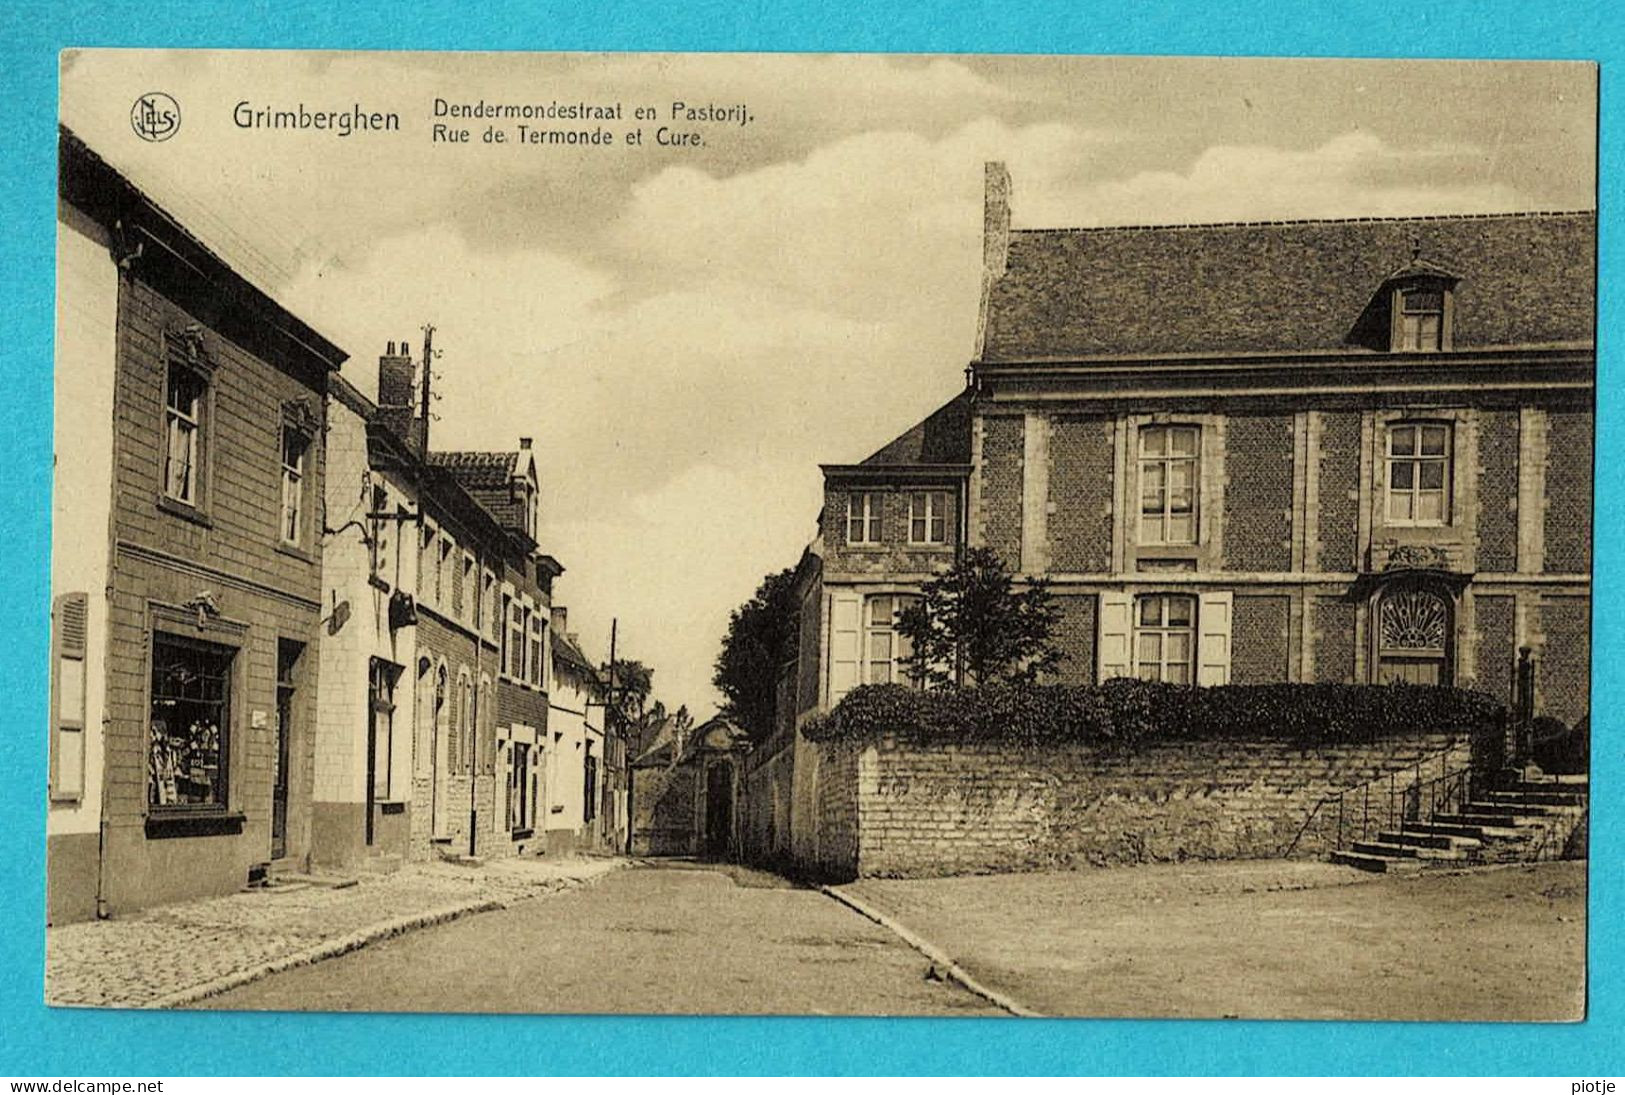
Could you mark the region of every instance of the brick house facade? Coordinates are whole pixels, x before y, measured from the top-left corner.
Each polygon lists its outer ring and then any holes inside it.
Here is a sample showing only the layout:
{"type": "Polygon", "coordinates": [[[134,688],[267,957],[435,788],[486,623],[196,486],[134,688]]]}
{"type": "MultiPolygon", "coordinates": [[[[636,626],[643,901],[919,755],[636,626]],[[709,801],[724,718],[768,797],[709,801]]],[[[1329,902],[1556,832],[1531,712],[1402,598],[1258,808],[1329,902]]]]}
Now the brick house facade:
{"type": "Polygon", "coordinates": [[[241,277],[109,165],[64,129],[60,137],[59,224],[66,242],[59,308],[65,332],[58,375],[73,386],[67,397],[107,416],[79,414],[70,434],[59,432],[59,504],[55,541],[65,562],[55,594],[50,918],[54,922],[239,889],[256,869],[275,860],[303,867],[310,854],[315,700],[318,679],[325,390],[344,354],[241,277]]]}
{"type": "Polygon", "coordinates": [[[1410,682],[1466,685],[1509,700],[1520,648],[1534,656],[1537,711],[1572,723],[1588,715],[1596,214],[1548,213],[1083,229],[1011,230],[1008,174],[987,165],[983,296],[968,389],[898,440],[857,465],[827,465],[820,533],[802,566],[804,640],[797,666],[787,668],[779,732],[751,761],[753,842],[791,851],[808,844],[817,759],[793,726],[863,682],[897,681],[905,648],[893,625],[898,607],[964,545],[993,548],[1019,577],[1048,577],[1061,608],[1059,679],[1083,684],[1126,675],[1200,685],[1275,681],[1410,682]],[[771,836],[769,798],[788,796],[791,837],[771,836]],[[775,764],[794,771],[789,792],[762,774],[775,764]]]}

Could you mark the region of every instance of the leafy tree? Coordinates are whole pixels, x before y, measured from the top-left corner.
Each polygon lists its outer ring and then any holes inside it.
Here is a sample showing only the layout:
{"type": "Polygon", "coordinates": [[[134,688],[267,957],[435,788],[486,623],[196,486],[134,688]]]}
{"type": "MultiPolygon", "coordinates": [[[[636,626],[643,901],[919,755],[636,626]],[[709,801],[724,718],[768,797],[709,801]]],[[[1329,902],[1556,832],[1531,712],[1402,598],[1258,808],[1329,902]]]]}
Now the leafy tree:
{"type": "Polygon", "coordinates": [[[652,688],[652,670],[638,660],[617,658],[606,676],[606,685],[612,689],[606,701],[610,722],[622,730],[634,751],[641,751],[642,734],[647,715],[646,709],[652,688]]]}
{"type": "Polygon", "coordinates": [[[897,629],[914,644],[908,672],[913,679],[936,684],[1034,681],[1043,673],[1053,672],[1064,656],[1050,640],[1061,613],[1044,578],[1031,581],[1023,590],[1014,590],[1012,577],[996,553],[987,548],[971,548],[948,571],[922,585],[922,598],[899,613],[897,629]]]}
{"type": "Polygon", "coordinates": [[[788,568],[765,577],[751,599],[733,611],[714,670],[713,682],[724,698],[723,713],[744,728],[753,740],[761,741],[772,733],[775,720],[778,677],[782,666],[796,655],[799,607],[794,598],[794,568],[788,568]]]}

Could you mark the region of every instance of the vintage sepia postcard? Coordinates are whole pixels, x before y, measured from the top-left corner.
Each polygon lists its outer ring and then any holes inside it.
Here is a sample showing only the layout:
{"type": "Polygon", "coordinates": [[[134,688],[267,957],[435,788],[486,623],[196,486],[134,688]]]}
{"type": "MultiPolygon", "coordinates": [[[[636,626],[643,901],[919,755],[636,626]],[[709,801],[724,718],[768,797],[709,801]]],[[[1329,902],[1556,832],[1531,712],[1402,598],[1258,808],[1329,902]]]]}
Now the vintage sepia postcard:
{"type": "Polygon", "coordinates": [[[1575,1021],[1585,1018],[1597,228],[1597,67],[1584,63],[1005,56],[239,52],[77,49],[60,57],[45,1001],[60,1006],[276,1010],[1575,1021]]]}

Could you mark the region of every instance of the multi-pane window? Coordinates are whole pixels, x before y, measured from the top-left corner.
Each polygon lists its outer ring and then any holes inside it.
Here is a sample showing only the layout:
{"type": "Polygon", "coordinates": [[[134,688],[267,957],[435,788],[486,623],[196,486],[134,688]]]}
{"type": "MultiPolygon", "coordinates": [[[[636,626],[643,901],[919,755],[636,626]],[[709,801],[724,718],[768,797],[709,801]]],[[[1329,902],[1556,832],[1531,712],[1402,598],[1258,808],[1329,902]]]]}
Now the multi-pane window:
{"type": "Polygon", "coordinates": [[[291,426],[283,425],[281,441],[281,479],[282,485],[280,535],[284,542],[298,544],[303,534],[303,511],[305,470],[310,438],[291,426]]]}
{"type": "Polygon", "coordinates": [[[501,648],[499,653],[498,666],[500,673],[507,675],[511,657],[510,621],[513,610],[512,596],[506,592],[501,595],[500,615],[495,618],[494,623],[495,636],[498,640],[501,648]]]}
{"type": "Polygon", "coordinates": [[[230,675],[235,651],[228,647],[157,633],[153,634],[148,756],[149,765],[148,802],[157,807],[224,807],[227,800],[227,766],[230,717],[230,675]]]}
{"type": "Polygon", "coordinates": [[[1444,291],[1439,288],[1417,288],[1399,291],[1399,321],[1397,326],[1398,350],[1423,351],[1437,351],[1441,349],[1444,318],[1444,291]]]}
{"type": "Polygon", "coordinates": [[[1134,637],[1134,672],[1139,679],[1177,684],[1191,684],[1195,635],[1195,597],[1179,594],[1154,594],[1136,597],[1134,637]]]}
{"type": "Polygon", "coordinates": [[[529,610],[515,601],[510,608],[509,656],[508,673],[515,681],[523,681],[525,677],[525,648],[527,624],[529,610]]]}
{"type": "Polygon", "coordinates": [[[530,615],[528,623],[529,638],[528,657],[528,680],[531,685],[540,688],[543,682],[542,670],[543,666],[542,652],[543,653],[542,625],[540,613],[530,615]]]}
{"type": "Polygon", "coordinates": [[[910,494],[910,544],[945,544],[947,539],[946,525],[947,493],[942,491],[921,491],[910,494]]]}
{"type": "Polygon", "coordinates": [[[871,684],[896,683],[914,685],[919,682],[911,679],[909,662],[913,655],[912,642],[897,629],[897,618],[902,611],[920,599],[915,595],[880,595],[867,598],[864,636],[865,664],[864,682],[871,684]]]}
{"type": "Polygon", "coordinates": [[[1448,485],[1450,481],[1450,426],[1440,423],[1406,423],[1390,426],[1387,434],[1388,486],[1387,516],[1390,523],[1417,525],[1443,525],[1448,519],[1448,485]]]}
{"type": "Polygon", "coordinates": [[[201,432],[206,383],[196,372],[178,363],[170,363],[168,370],[166,396],[164,466],[163,489],[166,496],[189,505],[197,505],[199,501],[199,481],[201,473],[201,432]]]}
{"type": "Polygon", "coordinates": [[[1140,542],[1147,544],[1192,544],[1196,542],[1198,462],[1200,431],[1196,426],[1152,425],[1139,430],[1140,528],[1140,542]]]}
{"type": "Polygon", "coordinates": [[[462,566],[461,585],[461,602],[464,622],[471,627],[477,626],[478,618],[478,584],[475,577],[476,569],[474,556],[465,553],[462,566]]]}
{"type": "Polygon", "coordinates": [[[855,545],[879,544],[881,537],[882,494],[876,492],[858,492],[847,495],[847,543],[855,545]]]}

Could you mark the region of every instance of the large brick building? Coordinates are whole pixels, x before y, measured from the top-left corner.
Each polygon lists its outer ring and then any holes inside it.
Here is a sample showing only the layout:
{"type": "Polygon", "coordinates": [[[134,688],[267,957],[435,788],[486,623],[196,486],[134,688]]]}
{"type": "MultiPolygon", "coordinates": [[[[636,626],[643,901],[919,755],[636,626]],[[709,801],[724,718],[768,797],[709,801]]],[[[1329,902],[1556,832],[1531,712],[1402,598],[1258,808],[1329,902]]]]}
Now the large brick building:
{"type": "Polygon", "coordinates": [[[897,608],[965,545],[993,548],[1018,576],[1048,577],[1062,607],[1060,679],[1078,683],[1127,676],[1203,685],[1267,681],[1410,682],[1464,685],[1509,698],[1520,647],[1534,657],[1536,710],[1572,723],[1588,714],[1596,214],[1580,212],[1012,231],[1007,172],[988,164],[982,306],[968,389],[863,463],[826,466],[821,532],[799,569],[803,597],[801,657],[781,688],[780,732],[753,759],[753,842],[784,854],[805,811],[797,723],[864,682],[901,681],[905,647],[894,626],[897,608]]]}
{"type": "Polygon", "coordinates": [[[59,140],[59,383],[53,567],[52,749],[48,916],[54,922],[241,888],[257,866],[275,861],[304,865],[310,853],[315,696],[318,662],[325,391],[344,354],[244,279],[66,129],[59,140]]]}

